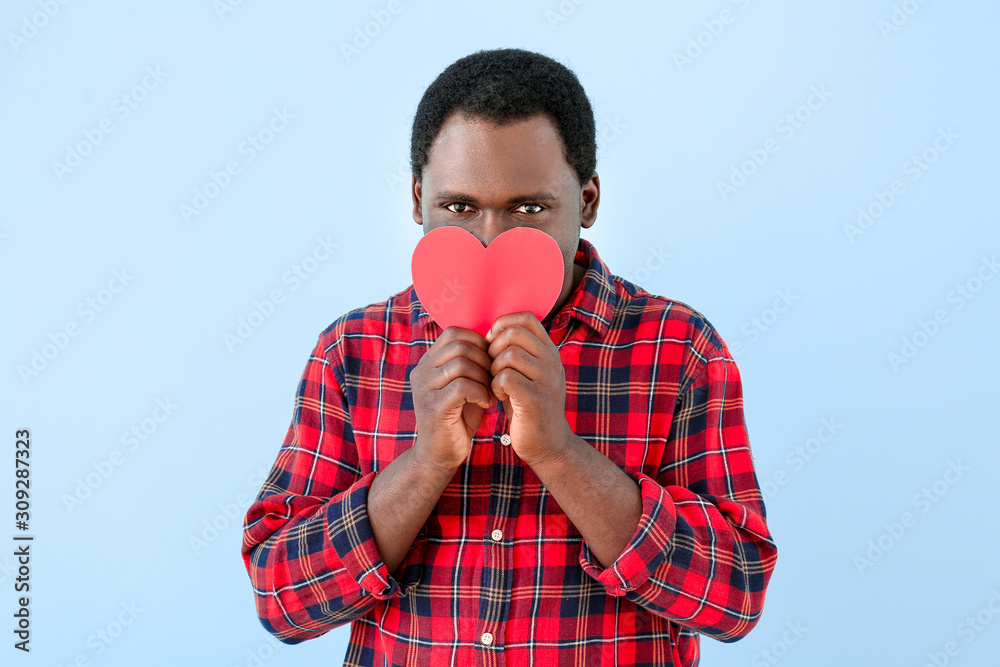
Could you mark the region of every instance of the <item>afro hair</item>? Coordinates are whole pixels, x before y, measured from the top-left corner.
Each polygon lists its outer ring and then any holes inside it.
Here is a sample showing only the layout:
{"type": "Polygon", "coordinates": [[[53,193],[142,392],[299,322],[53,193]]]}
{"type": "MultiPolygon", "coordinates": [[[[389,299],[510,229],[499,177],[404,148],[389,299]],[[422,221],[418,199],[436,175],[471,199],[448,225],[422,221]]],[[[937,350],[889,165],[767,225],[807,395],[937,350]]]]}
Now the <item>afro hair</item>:
{"type": "Polygon", "coordinates": [[[445,121],[456,111],[471,117],[484,119],[500,126],[544,113],[553,121],[563,141],[566,161],[576,173],[581,187],[594,175],[596,167],[596,134],[594,116],[590,102],[576,75],[564,65],[544,55],[520,49],[480,50],[461,58],[446,68],[427,88],[416,110],[412,126],[410,155],[411,169],[420,182],[431,146],[445,121]]]}

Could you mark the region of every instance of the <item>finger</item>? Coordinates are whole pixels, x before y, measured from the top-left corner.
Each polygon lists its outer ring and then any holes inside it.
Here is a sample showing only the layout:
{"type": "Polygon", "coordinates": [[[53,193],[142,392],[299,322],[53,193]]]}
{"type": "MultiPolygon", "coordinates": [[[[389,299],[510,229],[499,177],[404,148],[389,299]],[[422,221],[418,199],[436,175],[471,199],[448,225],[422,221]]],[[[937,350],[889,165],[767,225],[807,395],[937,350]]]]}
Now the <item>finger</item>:
{"type": "Polygon", "coordinates": [[[528,379],[534,381],[540,379],[543,375],[540,360],[533,356],[517,345],[510,345],[495,357],[490,368],[490,374],[494,377],[507,368],[513,369],[528,379]]]}
{"type": "Polygon", "coordinates": [[[522,383],[528,381],[519,372],[513,369],[507,368],[494,376],[490,386],[493,393],[499,401],[506,402],[510,401],[510,392],[512,391],[517,394],[522,383]]]}
{"type": "Polygon", "coordinates": [[[486,337],[490,342],[488,352],[490,357],[495,358],[509,345],[517,345],[533,356],[539,357],[545,354],[544,350],[547,345],[554,347],[544,329],[531,312],[507,314],[498,318],[494,322],[486,337]]]}
{"type": "Polygon", "coordinates": [[[494,375],[491,382],[490,387],[491,391],[496,398],[504,404],[506,412],[507,403],[509,399],[509,396],[506,392],[503,386],[503,381],[499,375],[494,375]]]}
{"type": "Polygon", "coordinates": [[[512,363],[520,368],[519,358],[529,364],[536,364],[542,360],[559,355],[557,350],[549,350],[527,329],[518,325],[514,325],[504,329],[492,343],[488,352],[493,361],[490,367],[491,373],[495,373],[505,365],[512,363]],[[499,368],[495,363],[497,359],[505,360],[499,368]],[[521,353],[504,354],[510,350],[519,350],[521,353]]]}
{"type": "Polygon", "coordinates": [[[509,313],[499,316],[495,319],[485,337],[488,342],[492,342],[503,329],[513,325],[519,325],[524,327],[532,332],[537,337],[541,340],[549,339],[548,335],[541,323],[533,313],[529,311],[519,311],[517,312],[509,313]]]}
{"type": "Polygon", "coordinates": [[[462,327],[452,325],[444,329],[441,335],[435,343],[435,345],[446,345],[452,341],[461,340],[467,341],[484,350],[488,349],[488,342],[484,336],[476,331],[462,327]]]}
{"type": "Polygon", "coordinates": [[[437,368],[445,365],[455,358],[465,358],[487,371],[490,367],[492,360],[485,348],[465,338],[458,338],[447,343],[434,352],[434,356],[429,359],[431,366],[437,368]]]}
{"type": "Polygon", "coordinates": [[[464,356],[456,356],[436,369],[438,375],[432,383],[432,388],[443,388],[452,382],[460,378],[466,378],[479,383],[488,388],[492,380],[492,374],[485,368],[464,356]]]}
{"type": "Polygon", "coordinates": [[[482,384],[465,377],[461,377],[454,380],[441,390],[445,394],[448,405],[461,405],[465,403],[472,403],[477,404],[488,410],[494,403],[491,392],[482,384]]]}

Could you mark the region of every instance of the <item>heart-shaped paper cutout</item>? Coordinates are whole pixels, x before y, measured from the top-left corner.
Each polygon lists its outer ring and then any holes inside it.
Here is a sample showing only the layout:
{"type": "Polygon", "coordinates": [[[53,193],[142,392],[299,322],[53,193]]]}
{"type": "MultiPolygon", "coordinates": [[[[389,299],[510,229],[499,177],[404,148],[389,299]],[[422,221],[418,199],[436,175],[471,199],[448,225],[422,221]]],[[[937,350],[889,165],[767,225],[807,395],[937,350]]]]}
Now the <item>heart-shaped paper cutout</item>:
{"type": "Polygon", "coordinates": [[[457,226],[442,226],[427,232],[418,242],[412,256],[411,267],[414,288],[421,302],[434,321],[444,328],[455,325],[486,334],[497,317],[512,312],[531,311],[540,321],[546,316],[561,292],[564,274],[564,265],[561,251],[555,239],[540,230],[529,227],[515,227],[500,234],[485,248],[473,234],[457,226]]]}

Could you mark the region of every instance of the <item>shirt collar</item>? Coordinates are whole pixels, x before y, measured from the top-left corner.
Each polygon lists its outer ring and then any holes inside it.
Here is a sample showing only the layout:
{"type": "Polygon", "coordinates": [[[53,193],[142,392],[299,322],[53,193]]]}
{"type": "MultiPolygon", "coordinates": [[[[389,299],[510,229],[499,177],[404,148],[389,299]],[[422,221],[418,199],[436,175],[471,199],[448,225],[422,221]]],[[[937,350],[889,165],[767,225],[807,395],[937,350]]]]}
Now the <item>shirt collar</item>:
{"type": "MultiPolygon", "coordinates": [[[[601,259],[594,245],[580,236],[574,262],[588,268],[574,292],[570,295],[560,311],[554,315],[546,326],[546,330],[567,325],[569,317],[574,317],[581,322],[589,326],[602,338],[608,332],[616,304],[617,298],[613,276],[606,265],[601,259]]],[[[443,330],[432,319],[420,302],[412,284],[408,289],[410,296],[410,309],[415,323],[425,328],[433,325],[438,328],[438,335],[443,330]]]]}

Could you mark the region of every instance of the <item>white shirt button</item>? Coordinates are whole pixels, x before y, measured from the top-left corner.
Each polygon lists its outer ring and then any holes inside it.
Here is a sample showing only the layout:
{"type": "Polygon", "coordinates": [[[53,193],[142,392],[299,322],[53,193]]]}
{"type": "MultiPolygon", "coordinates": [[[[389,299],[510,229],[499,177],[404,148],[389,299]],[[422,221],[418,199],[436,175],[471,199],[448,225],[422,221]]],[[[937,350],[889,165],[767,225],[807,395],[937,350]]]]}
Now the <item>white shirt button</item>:
{"type": "Polygon", "coordinates": [[[486,632],[481,635],[481,641],[484,645],[488,645],[492,644],[493,640],[493,636],[490,632],[486,632]]]}
{"type": "Polygon", "coordinates": [[[510,445],[511,440],[509,435],[505,433],[501,435],[500,440],[501,444],[505,446],[510,445]]]}
{"type": "Polygon", "coordinates": [[[496,529],[492,531],[491,536],[492,540],[498,542],[503,539],[503,534],[500,529],[496,529]]]}

